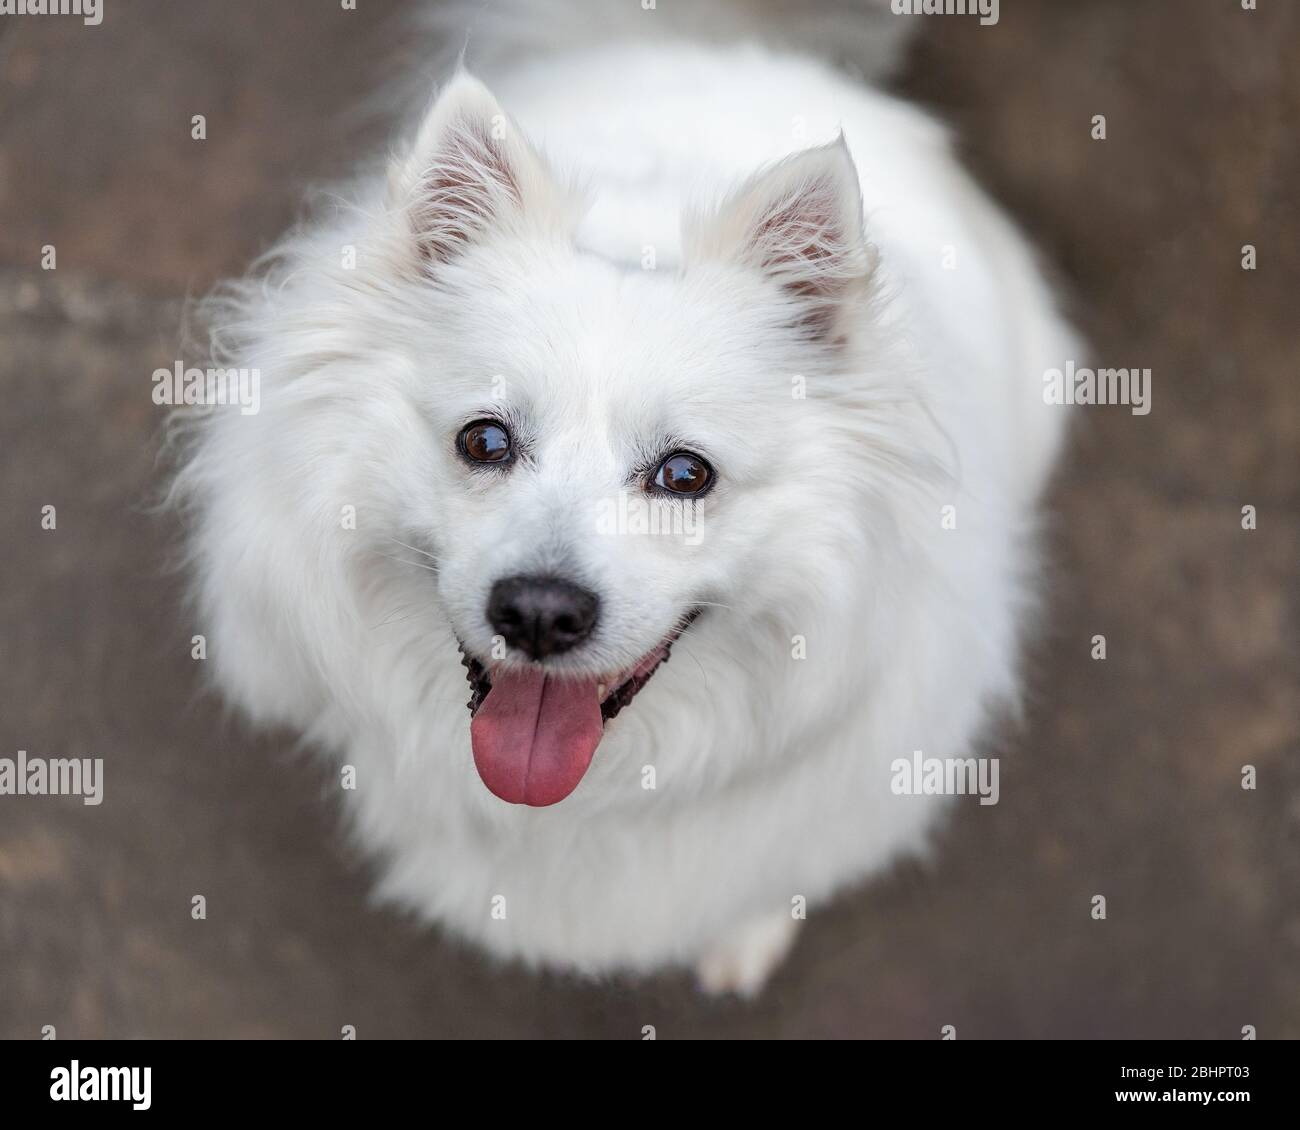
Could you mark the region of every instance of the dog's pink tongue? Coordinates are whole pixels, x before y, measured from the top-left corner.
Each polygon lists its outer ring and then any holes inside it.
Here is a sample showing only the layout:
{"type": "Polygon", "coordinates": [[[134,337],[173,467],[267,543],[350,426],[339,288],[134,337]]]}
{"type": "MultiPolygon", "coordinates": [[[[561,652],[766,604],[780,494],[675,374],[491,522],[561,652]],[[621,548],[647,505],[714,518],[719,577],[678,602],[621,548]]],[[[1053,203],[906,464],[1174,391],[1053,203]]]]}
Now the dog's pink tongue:
{"type": "Polygon", "coordinates": [[[491,688],[471,722],[471,736],[475,764],[487,788],[504,801],[539,806],[551,805],[567,797],[579,784],[602,737],[603,725],[597,683],[552,680],[539,670],[523,672],[493,672],[491,688]]]}

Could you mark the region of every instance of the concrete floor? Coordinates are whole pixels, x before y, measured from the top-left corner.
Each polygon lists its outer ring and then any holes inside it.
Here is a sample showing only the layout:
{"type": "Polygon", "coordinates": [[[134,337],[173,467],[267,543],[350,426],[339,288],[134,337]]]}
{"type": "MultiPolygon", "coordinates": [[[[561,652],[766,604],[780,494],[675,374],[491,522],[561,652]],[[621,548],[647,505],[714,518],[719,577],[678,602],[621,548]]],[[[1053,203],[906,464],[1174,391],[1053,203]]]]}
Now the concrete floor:
{"type": "Polygon", "coordinates": [[[103,756],[110,795],[99,808],[68,799],[0,797],[0,1036],[30,1038],[52,1023],[61,1037],[336,1036],[346,1023],[365,1036],[512,1036],[673,1037],[923,1037],[1061,1037],[1207,1037],[1300,1037],[1300,660],[1295,623],[1300,445],[1298,374],[1300,7],[1264,3],[1253,13],[1225,0],[1015,0],[994,29],[956,18],[930,19],[903,85],[954,123],[973,168],[1036,236],[1105,363],[1154,369],[1154,410],[1146,418],[1107,408],[1086,413],[1049,503],[1055,572],[1052,622],[1030,658],[1031,710],[1025,727],[1001,735],[1002,803],[959,807],[931,866],[909,865],[817,914],[768,993],[754,1005],[704,1001],[683,977],[595,986],[504,969],[368,903],[365,869],[347,853],[320,769],[293,752],[292,735],[249,736],[199,693],[167,558],[174,531],[149,513],[159,419],[148,374],[181,355],[182,300],[242,267],[295,217],[304,185],[343,172],[366,125],[352,110],[388,74],[398,3],[363,0],[357,12],[303,0],[106,0],[103,26],[28,17],[0,18],[0,463],[0,756],[103,756]],[[38,270],[42,245],[57,246],[57,272],[38,270]],[[208,141],[190,140],[193,113],[207,114],[208,141]],[[44,504],[58,505],[58,531],[39,529],[44,504]],[[1242,244],[1257,245],[1258,270],[1240,270],[1242,244]],[[1108,896],[1108,920],[1089,919],[1093,894],[1108,896]],[[1089,139],[1095,113],[1108,116],[1108,140],[1089,139]],[[190,919],[192,894],[207,896],[208,920],[190,919]],[[1258,508],[1258,530],[1241,530],[1244,504],[1258,508]],[[1096,633],[1109,640],[1104,663],[1088,655],[1096,633]],[[1257,767],[1258,789],[1240,788],[1242,765],[1257,767]]]}

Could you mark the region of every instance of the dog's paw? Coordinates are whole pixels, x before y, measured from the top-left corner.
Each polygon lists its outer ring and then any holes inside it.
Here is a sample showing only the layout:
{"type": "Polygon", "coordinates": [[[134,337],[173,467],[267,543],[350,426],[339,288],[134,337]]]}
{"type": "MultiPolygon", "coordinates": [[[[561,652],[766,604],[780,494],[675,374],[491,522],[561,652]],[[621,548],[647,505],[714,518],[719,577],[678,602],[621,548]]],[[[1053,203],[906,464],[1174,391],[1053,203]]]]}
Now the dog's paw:
{"type": "Polygon", "coordinates": [[[696,976],[700,988],[707,993],[717,995],[730,993],[746,998],[753,998],[760,992],[771,974],[789,952],[801,923],[785,911],[765,918],[751,921],[708,950],[696,964],[696,976]]]}

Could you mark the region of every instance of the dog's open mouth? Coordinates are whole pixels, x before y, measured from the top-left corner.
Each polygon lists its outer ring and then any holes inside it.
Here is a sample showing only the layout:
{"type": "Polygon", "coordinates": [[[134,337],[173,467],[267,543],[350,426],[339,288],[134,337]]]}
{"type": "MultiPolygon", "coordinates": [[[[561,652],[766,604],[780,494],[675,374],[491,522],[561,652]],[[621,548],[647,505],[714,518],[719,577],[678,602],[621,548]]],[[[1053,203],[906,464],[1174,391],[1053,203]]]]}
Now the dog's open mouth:
{"type": "Polygon", "coordinates": [[[490,671],[480,662],[461,651],[470,686],[471,739],[476,767],[487,789],[503,800],[535,806],[551,805],[567,797],[583,779],[602,736],[605,723],[626,707],[670,656],[672,645],[698,614],[698,609],[632,668],[609,680],[560,678],[539,667],[490,671]]]}

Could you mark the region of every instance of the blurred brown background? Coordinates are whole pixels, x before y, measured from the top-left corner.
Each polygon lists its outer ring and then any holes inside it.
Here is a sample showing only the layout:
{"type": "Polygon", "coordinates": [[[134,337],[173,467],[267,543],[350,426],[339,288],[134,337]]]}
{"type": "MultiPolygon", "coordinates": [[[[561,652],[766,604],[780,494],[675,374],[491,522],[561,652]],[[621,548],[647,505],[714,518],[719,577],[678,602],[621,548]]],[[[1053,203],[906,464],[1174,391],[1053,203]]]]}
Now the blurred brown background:
{"type": "Polygon", "coordinates": [[[1052,622],[1031,657],[1032,708],[1026,727],[1001,738],[1002,803],[959,806],[931,868],[910,865],[816,915],[766,995],[753,1005],[700,999],[685,976],[596,986],[504,969],[368,903],[365,870],[344,848],[328,783],[285,734],[251,737],[200,692],[176,581],[163,574],[172,529],[143,510],[158,473],[150,372],[179,358],[182,300],[244,266],[296,216],[305,185],[349,171],[364,124],[353,111],[391,72],[403,3],[362,0],[356,13],[322,0],[106,0],[102,27],[66,18],[0,17],[0,468],[0,756],[104,757],[106,802],[0,796],[0,1037],[36,1038],[48,1023],[63,1037],[224,1036],[400,1036],[641,1036],[807,1036],[934,1037],[948,1023],[963,1037],[1237,1037],[1248,1023],[1264,1038],[1300,1037],[1300,678],[1295,625],[1300,455],[1299,5],[1269,0],[1246,12],[1236,0],[1005,0],[997,27],[958,17],[928,19],[901,86],[954,123],[972,167],[1040,242],[1105,364],[1154,369],[1152,414],[1100,408],[1081,413],[1073,450],[1050,498],[1056,574],[1052,622]],[[42,244],[57,245],[57,271],[39,270],[42,244]],[[1089,919],[1090,897],[1108,898],[1108,921],[1089,919]],[[1107,115],[1108,140],[1090,140],[1090,118],[1107,115]],[[44,504],[58,506],[57,532],[38,526],[44,504]],[[208,921],[190,920],[194,893],[207,896],[208,921]],[[1258,270],[1241,270],[1242,244],[1258,247],[1258,270]],[[207,115],[208,140],[190,140],[194,113],[207,115]],[[1092,635],[1107,635],[1109,658],[1090,659],[1092,635]],[[1258,790],[1240,788],[1242,765],[1257,766],[1258,790]],[[1258,530],[1241,530],[1244,504],[1258,508],[1258,530]]]}

